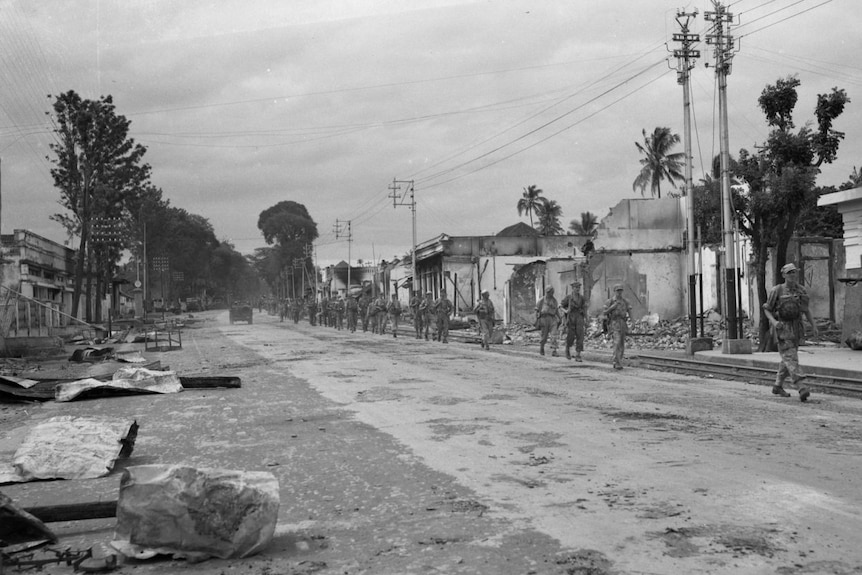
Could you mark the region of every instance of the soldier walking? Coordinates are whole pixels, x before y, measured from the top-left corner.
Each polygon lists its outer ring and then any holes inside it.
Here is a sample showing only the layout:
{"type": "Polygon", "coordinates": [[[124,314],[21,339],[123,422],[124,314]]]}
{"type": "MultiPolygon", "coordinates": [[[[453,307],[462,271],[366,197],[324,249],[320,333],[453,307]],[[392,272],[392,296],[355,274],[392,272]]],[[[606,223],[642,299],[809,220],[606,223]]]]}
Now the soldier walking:
{"type": "Polygon", "coordinates": [[[449,323],[449,317],[454,310],[454,304],[448,299],[446,289],[440,291],[440,297],[434,304],[434,311],[436,315],[436,320],[437,332],[434,339],[443,343],[448,343],[449,323]]]}
{"type": "Polygon", "coordinates": [[[763,306],[764,312],[770,323],[780,356],[780,361],[772,393],[784,397],[791,396],[784,388],[785,380],[790,377],[791,385],[797,388],[800,401],[806,401],[810,395],[810,390],[801,383],[806,377],[801,371],[798,360],[798,348],[804,336],[803,316],[811,324],[813,335],[817,337],[818,331],[809,308],[809,296],[807,290],[798,282],[797,275],[798,271],[794,263],[788,263],[780,269],[785,282],[771,288],[766,302],[763,306]]]}
{"type": "Polygon", "coordinates": [[[482,340],[482,348],[486,350],[490,350],[490,340],[493,329],[495,318],[494,304],[490,300],[490,294],[488,290],[482,290],[480,299],[473,310],[477,317],[482,340]]]}
{"type": "Polygon", "coordinates": [[[370,302],[371,303],[370,297],[366,293],[362,293],[357,303],[358,305],[358,314],[361,319],[362,323],[362,328],[363,332],[368,332],[370,302]]]}
{"type": "Polygon", "coordinates": [[[312,327],[316,325],[317,308],[316,303],[313,297],[308,298],[307,306],[309,323],[312,327]]]}
{"type": "Polygon", "coordinates": [[[540,355],[545,355],[545,347],[546,343],[550,338],[551,346],[551,355],[556,357],[559,337],[558,327],[560,322],[559,309],[559,305],[554,295],[554,288],[549,286],[545,290],[545,296],[538,301],[536,305],[536,325],[541,330],[540,349],[540,355]]]}
{"type": "Polygon", "coordinates": [[[335,312],[335,318],[336,326],[337,330],[344,330],[344,323],[345,305],[344,296],[339,296],[341,297],[337,298],[334,304],[335,312]]]}
{"type": "Polygon", "coordinates": [[[625,340],[628,329],[627,322],[631,309],[631,305],[623,296],[624,289],[622,284],[616,284],[614,287],[614,297],[610,298],[604,305],[603,312],[608,323],[608,330],[612,336],[613,346],[613,365],[614,369],[623,369],[622,363],[625,347],[625,340]]]}
{"type": "Polygon", "coordinates": [[[575,361],[581,362],[584,343],[585,328],[587,315],[587,303],[584,297],[580,292],[580,281],[576,280],[571,283],[572,293],[566,296],[560,305],[566,311],[566,340],[565,355],[567,359],[571,359],[571,348],[574,343],[575,349],[575,361]]]}
{"type": "Polygon", "coordinates": [[[401,304],[394,292],[391,296],[391,300],[387,307],[388,318],[392,325],[393,338],[397,338],[397,331],[402,310],[401,304]]]}
{"type": "Polygon", "coordinates": [[[427,291],[424,299],[420,304],[419,309],[422,320],[422,324],[424,331],[424,338],[427,342],[429,339],[430,328],[436,316],[434,312],[434,306],[433,295],[431,291],[427,291]]]}
{"type": "Polygon", "coordinates": [[[385,333],[387,318],[387,303],[383,295],[381,293],[375,300],[372,305],[373,311],[373,318],[376,325],[375,329],[375,333],[382,335],[385,333]]]}
{"type": "Polygon", "coordinates": [[[414,330],[416,339],[421,339],[423,328],[423,314],[420,308],[422,303],[422,299],[418,290],[414,291],[409,304],[413,318],[414,330]]]}
{"type": "Polygon", "coordinates": [[[356,297],[351,296],[346,299],[345,307],[347,318],[347,329],[352,332],[355,332],[357,327],[357,321],[359,306],[356,297]]]}

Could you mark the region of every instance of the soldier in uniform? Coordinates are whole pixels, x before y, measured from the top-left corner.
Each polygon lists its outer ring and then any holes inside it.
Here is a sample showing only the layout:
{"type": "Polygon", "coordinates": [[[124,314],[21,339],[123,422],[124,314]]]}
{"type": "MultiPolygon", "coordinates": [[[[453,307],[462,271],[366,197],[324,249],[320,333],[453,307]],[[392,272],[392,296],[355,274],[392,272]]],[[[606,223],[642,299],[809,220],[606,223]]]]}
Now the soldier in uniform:
{"type": "Polygon", "coordinates": [[[433,295],[431,291],[428,291],[420,304],[419,309],[421,315],[423,328],[424,328],[424,338],[427,342],[429,339],[430,328],[435,318],[433,295]]]}
{"type": "Polygon", "coordinates": [[[545,290],[545,296],[538,301],[536,305],[536,325],[541,330],[540,349],[540,355],[545,355],[545,347],[546,343],[550,338],[551,348],[551,355],[556,357],[559,337],[558,327],[560,322],[559,309],[559,305],[554,295],[554,288],[549,286],[545,290]]]}
{"type": "Polygon", "coordinates": [[[580,281],[576,280],[571,283],[572,293],[566,296],[561,303],[561,307],[565,310],[566,316],[566,340],[565,355],[567,359],[571,359],[571,348],[574,343],[575,347],[575,361],[581,362],[584,343],[585,328],[587,315],[587,303],[584,297],[580,292],[580,281]]]}
{"type": "Polygon", "coordinates": [[[360,297],[357,303],[358,305],[358,314],[361,319],[363,332],[368,332],[369,316],[369,311],[371,302],[370,298],[367,294],[363,292],[360,297]]]}
{"type": "Polygon", "coordinates": [[[347,319],[347,329],[351,332],[355,332],[357,327],[357,322],[359,306],[355,296],[349,296],[346,301],[345,308],[347,319]]]}
{"type": "Polygon", "coordinates": [[[382,293],[375,300],[372,305],[373,311],[373,316],[372,316],[374,328],[374,332],[382,336],[385,332],[387,317],[387,303],[382,293]]]}
{"type": "Polygon", "coordinates": [[[309,322],[311,326],[316,326],[317,306],[313,296],[308,298],[307,306],[309,322]]]}
{"type": "Polygon", "coordinates": [[[623,296],[624,289],[622,284],[616,284],[614,287],[614,297],[610,298],[605,304],[603,309],[603,313],[607,320],[609,332],[611,333],[613,342],[613,365],[614,369],[622,369],[622,359],[624,354],[626,333],[628,332],[627,320],[631,311],[631,305],[623,296]]]}
{"type": "Polygon", "coordinates": [[[392,325],[393,338],[397,338],[397,330],[402,310],[400,301],[397,299],[397,295],[394,292],[391,296],[391,300],[387,306],[387,310],[388,318],[392,325]]]}
{"type": "Polygon", "coordinates": [[[290,309],[291,316],[294,324],[297,324],[299,321],[301,313],[301,308],[298,300],[296,299],[291,300],[290,309]]]}
{"type": "Polygon", "coordinates": [[[482,348],[486,350],[490,350],[490,340],[493,329],[495,317],[494,305],[490,300],[490,294],[488,290],[482,290],[480,299],[474,307],[474,313],[476,314],[482,339],[482,348]]]}
{"type": "Polygon", "coordinates": [[[788,263],[780,269],[785,282],[771,288],[766,302],[763,306],[764,312],[770,323],[780,356],[780,361],[772,393],[784,397],[791,396],[784,388],[785,378],[790,377],[791,385],[797,388],[800,400],[804,402],[810,395],[809,389],[800,383],[806,377],[801,371],[798,361],[798,347],[804,336],[803,315],[812,326],[813,336],[817,335],[818,331],[809,308],[809,296],[806,289],[799,283],[797,277],[798,271],[794,263],[788,263]]]}
{"type": "Polygon", "coordinates": [[[344,321],[345,305],[344,296],[340,296],[335,300],[334,304],[335,318],[336,327],[339,331],[344,329],[344,321]]]}
{"type": "Polygon", "coordinates": [[[414,330],[416,339],[421,339],[423,328],[423,314],[420,310],[422,299],[418,290],[414,291],[409,304],[413,318],[414,330]]]}
{"type": "Polygon", "coordinates": [[[449,317],[454,310],[454,304],[448,299],[446,289],[440,290],[440,297],[434,304],[434,310],[436,317],[437,332],[434,339],[443,343],[448,343],[449,323],[449,317]]]}

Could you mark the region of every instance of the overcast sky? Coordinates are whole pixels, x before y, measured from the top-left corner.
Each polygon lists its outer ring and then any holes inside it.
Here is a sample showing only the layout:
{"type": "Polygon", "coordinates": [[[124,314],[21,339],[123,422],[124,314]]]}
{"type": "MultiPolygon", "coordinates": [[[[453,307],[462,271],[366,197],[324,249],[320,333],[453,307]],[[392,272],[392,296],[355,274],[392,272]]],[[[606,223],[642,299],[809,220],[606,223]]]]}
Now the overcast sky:
{"type": "MultiPolygon", "coordinates": [[[[678,9],[699,11],[690,28],[705,39],[712,2],[657,0],[340,0],[0,0],[0,157],[2,161],[2,233],[23,228],[62,243],[66,232],[48,216],[61,211],[49,172],[50,96],[72,89],[87,99],[112,94],[118,112],[131,120],[131,136],[146,147],[153,180],[173,205],[208,218],[218,235],[246,254],[265,244],[256,224],[260,212],[284,199],[304,203],[318,226],[317,258],[329,263],[348,259],[348,243],[333,232],[336,221],[351,222],[350,260],[388,259],[406,253],[412,245],[410,209],[393,206],[389,188],[393,180],[415,180],[418,242],[440,235],[490,235],[520,220],[515,207],[525,186],[536,185],[562,206],[564,226],[587,210],[602,218],[621,199],[641,196],[631,188],[640,167],[636,141],[659,125],[683,135],[682,93],[669,54],[678,9]]],[[[726,3],[738,22],[732,32],[740,40],[728,84],[730,149],[733,155],[764,142],[768,131],[756,100],[766,85],[793,74],[802,81],[795,116],[797,127],[812,120],[816,94],[845,88],[852,101],[834,127],[847,133],[836,162],[822,171],[818,185],[841,185],[862,162],[862,2],[855,0],[739,0],[726,3]]],[[[699,181],[718,147],[716,86],[711,48],[703,43],[697,67],[692,72],[694,178],[699,181]]]]}

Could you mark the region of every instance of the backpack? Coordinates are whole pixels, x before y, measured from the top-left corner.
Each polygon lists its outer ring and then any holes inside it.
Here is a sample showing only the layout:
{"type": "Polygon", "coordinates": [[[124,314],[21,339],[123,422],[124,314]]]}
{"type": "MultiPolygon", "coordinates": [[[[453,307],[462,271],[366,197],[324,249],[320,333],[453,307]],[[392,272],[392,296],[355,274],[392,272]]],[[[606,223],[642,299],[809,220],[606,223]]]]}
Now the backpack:
{"type": "Polygon", "coordinates": [[[800,319],[802,313],[802,309],[804,293],[786,289],[783,283],[779,288],[774,309],[774,313],[780,321],[794,321],[800,319]]]}

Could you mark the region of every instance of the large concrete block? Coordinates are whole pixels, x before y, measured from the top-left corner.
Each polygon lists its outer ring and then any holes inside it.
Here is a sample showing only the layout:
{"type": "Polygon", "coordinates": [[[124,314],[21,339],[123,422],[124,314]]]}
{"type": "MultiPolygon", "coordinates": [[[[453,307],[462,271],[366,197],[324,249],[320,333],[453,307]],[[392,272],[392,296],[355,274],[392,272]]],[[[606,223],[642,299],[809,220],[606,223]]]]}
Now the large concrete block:
{"type": "Polygon", "coordinates": [[[753,350],[752,341],[749,339],[724,339],[722,345],[722,354],[752,354],[753,350]]]}
{"type": "Polygon", "coordinates": [[[686,353],[689,355],[693,355],[698,352],[705,351],[709,351],[713,349],[713,342],[712,338],[702,337],[698,338],[689,338],[686,344],[686,353]]]}

